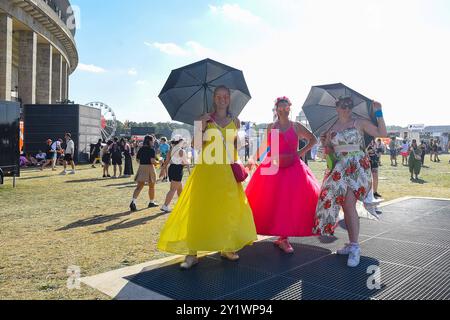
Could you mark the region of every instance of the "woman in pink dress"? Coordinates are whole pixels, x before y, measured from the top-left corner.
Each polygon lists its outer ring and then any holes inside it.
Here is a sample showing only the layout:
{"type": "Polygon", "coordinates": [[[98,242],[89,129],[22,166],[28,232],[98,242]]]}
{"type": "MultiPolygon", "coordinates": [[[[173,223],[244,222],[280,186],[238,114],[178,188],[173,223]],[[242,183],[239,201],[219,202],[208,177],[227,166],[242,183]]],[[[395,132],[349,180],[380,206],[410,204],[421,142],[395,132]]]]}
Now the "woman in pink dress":
{"type": "MultiPolygon", "coordinates": [[[[278,121],[268,126],[266,137],[268,141],[263,141],[260,151],[269,149],[267,156],[255,172],[246,190],[247,198],[252,209],[258,235],[276,236],[280,237],[275,243],[280,249],[287,253],[293,253],[293,249],[289,242],[288,237],[306,237],[313,236],[314,218],[320,190],[320,186],[309,167],[300,159],[317,143],[316,137],[300,123],[292,122],[289,119],[291,103],[287,97],[277,98],[276,105],[278,121]],[[298,148],[300,139],[308,140],[307,146],[299,152],[298,148]]],[[[253,164],[255,160],[251,159],[249,163],[253,164]]]]}

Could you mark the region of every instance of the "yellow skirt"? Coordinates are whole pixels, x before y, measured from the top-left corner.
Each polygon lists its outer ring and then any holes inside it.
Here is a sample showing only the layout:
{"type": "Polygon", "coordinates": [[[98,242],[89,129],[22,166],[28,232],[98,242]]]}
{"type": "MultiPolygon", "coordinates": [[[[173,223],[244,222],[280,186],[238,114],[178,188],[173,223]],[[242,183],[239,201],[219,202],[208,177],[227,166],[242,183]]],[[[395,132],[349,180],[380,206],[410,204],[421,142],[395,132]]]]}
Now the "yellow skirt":
{"type": "Polygon", "coordinates": [[[242,184],[236,182],[230,165],[212,164],[214,165],[199,164],[194,169],[175,207],[162,231],[158,245],[158,250],[183,255],[192,254],[196,252],[236,252],[257,240],[256,230],[251,209],[245,194],[242,184]]]}

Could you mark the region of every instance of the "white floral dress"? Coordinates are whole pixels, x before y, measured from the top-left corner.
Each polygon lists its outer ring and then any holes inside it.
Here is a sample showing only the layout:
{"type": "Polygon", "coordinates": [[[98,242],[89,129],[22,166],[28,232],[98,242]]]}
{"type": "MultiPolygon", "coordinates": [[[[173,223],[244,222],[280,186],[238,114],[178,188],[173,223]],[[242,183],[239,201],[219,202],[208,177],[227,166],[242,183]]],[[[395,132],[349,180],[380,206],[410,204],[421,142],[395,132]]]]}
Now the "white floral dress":
{"type": "Polygon", "coordinates": [[[372,188],[372,176],[370,162],[369,158],[364,151],[364,138],[362,133],[356,128],[350,128],[340,132],[333,132],[331,142],[334,147],[346,145],[356,145],[360,146],[360,151],[346,152],[335,152],[337,161],[333,170],[327,170],[322,186],[317,208],[315,221],[314,234],[333,235],[339,221],[339,212],[344,203],[348,188],[352,190],[357,200],[362,201],[367,197],[372,188]]]}

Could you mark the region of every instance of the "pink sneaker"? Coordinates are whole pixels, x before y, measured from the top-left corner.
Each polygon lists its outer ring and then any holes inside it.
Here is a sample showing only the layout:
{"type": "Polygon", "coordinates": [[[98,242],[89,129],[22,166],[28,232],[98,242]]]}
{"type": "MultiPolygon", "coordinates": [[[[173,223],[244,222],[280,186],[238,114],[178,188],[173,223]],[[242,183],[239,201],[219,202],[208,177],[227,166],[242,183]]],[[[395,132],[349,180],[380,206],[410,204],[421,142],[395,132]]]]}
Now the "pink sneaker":
{"type": "Polygon", "coordinates": [[[294,249],[293,248],[289,242],[288,239],[282,239],[284,240],[280,240],[280,242],[278,244],[279,248],[285,252],[285,253],[290,254],[294,253],[294,249]]]}

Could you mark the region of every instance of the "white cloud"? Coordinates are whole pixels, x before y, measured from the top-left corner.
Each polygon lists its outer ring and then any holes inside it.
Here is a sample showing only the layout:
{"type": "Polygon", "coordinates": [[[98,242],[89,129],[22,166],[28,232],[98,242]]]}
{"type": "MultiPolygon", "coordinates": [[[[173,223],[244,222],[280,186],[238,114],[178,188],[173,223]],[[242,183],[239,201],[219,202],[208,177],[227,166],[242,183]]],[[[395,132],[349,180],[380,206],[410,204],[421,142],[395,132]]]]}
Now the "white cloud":
{"type": "Polygon", "coordinates": [[[160,51],[169,55],[176,56],[188,56],[189,52],[185,50],[176,44],[172,43],[163,43],[155,42],[151,44],[147,42],[144,43],[148,46],[150,46],[159,49],[160,51]]]}
{"type": "Polygon", "coordinates": [[[216,53],[211,49],[203,46],[199,43],[194,41],[188,41],[186,44],[191,55],[197,56],[200,57],[208,57],[216,55],[216,53]]]}
{"type": "Polygon", "coordinates": [[[102,68],[91,64],[89,65],[81,63],[79,63],[77,68],[78,70],[93,73],[105,73],[106,71],[106,70],[102,68]]]}
{"type": "Polygon", "coordinates": [[[155,48],[166,54],[173,56],[186,57],[192,57],[201,58],[214,57],[218,55],[214,50],[206,47],[197,42],[193,41],[188,41],[183,47],[174,43],[160,43],[156,42],[152,44],[145,42],[145,45],[155,48]]]}
{"type": "Polygon", "coordinates": [[[148,82],[144,80],[138,80],[137,82],[136,80],[136,85],[141,86],[149,85],[148,84],[148,82]]]}
{"type": "Polygon", "coordinates": [[[132,69],[129,69],[127,73],[128,73],[128,75],[132,76],[136,76],[138,73],[136,69],[134,68],[130,68],[132,69]]]}
{"type": "Polygon", "coordinates": [[[237,4],[225,4],[221,6],[208,5],[211,13],[216,15],[220,15],[227,19],[234,21],[251,24],[255,24],[261,21],[260,17],[252,13],[251,11],[244,9],[237,4]]]}

